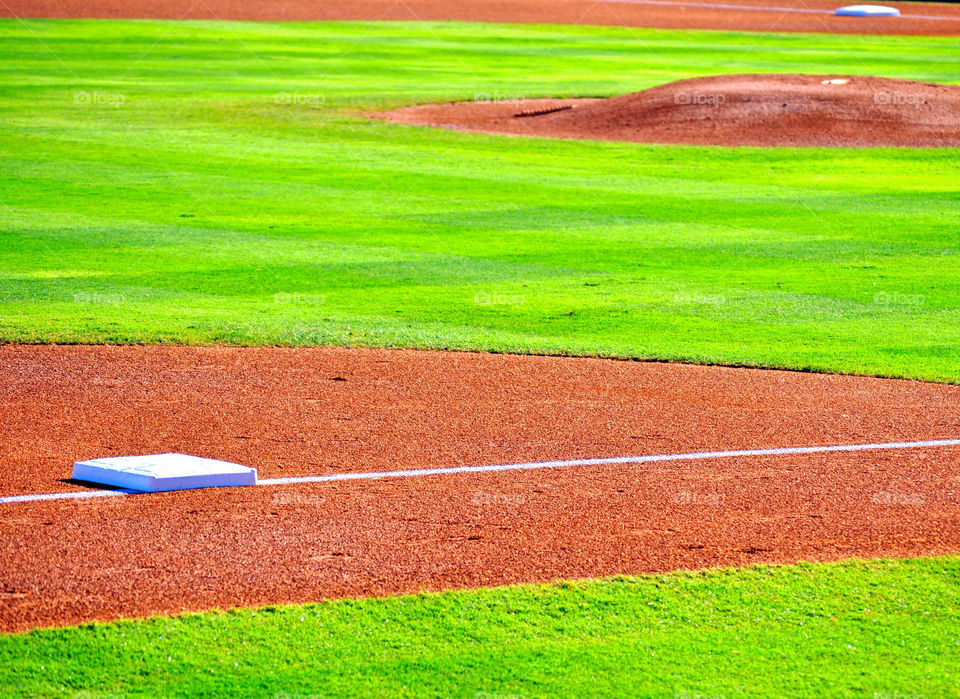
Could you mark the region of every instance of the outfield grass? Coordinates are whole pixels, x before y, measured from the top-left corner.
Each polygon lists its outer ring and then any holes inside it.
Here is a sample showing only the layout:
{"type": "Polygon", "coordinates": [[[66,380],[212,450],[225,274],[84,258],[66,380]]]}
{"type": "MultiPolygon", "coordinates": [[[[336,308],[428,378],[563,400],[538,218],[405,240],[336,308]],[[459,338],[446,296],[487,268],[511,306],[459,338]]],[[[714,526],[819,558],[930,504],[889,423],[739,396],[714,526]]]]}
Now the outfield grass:
{"type": "Polygon", "coordinates": [[[429,100],[617,94],[681,78],[720,72],[842,72],[960,83],[960,44],[949,38],[742,34],[609,28],[428,24],[277,24],[3,20],[0,31],[0,341],[376,345],[604,355],[782,367],[960,381],[960,173],[957,150],[761,150],[512,139],[368,122],[359,112],[429,100]]]}
{"type": "Polygon", "coordinates": [[[960,557],[934,559],[769,567],[492,589],[161,618],[0,636],[0,691],[27,695],[84,692],[126,696],[256,696],[283,699],[299,695],[492,697],[497,696],[694,696],[943,697],[960,695],[960,557]]]}

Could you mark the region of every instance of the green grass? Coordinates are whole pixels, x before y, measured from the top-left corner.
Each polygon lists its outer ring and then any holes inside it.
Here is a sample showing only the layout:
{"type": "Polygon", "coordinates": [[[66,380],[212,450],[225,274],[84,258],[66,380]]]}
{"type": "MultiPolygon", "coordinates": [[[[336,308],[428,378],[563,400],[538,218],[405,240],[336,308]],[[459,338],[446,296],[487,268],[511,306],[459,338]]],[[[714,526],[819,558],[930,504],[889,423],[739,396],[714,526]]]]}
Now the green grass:
{"type": "Polygon", "coordinates": [[[4,20],[0,30],[0,341],[375,345],[657,358],[960,381],[960,172],[957,151],[731,149],[502,138],[371,122],[358,115],[365,110],[431,100],[624,93],[680,78],[720,72],[841,72],[960,82],[960,46],[954,39],[663,31],[619,28],[425,24],[279,24],[4,20]]]}
{"type": "Polygon", "coordinates": [[[23,695],[87,692],[128,696],[429,696],[472,697],[511,696],[684,696],[937,697],[960,696],[960,558],[950,558],[753,568],[468,591],[290,607],[276,607],[49,630],[0,637],[0,690],[23,695]]]}
{"type": "MultiPolygon", "coordinates": [[[[638,357],[888,375],[960,382],[960,171],[957,151],[729,149],[507,139],[369,122],[363,111],[432,100],[619,94],[686,77],[725,72],[855,73],[960,83],[960,47],[954,39],[733,33],[452,24],[281,24],[1,20],[0,30],[0,341],[375,345],[638,357]]],[[[960,558],[739,570],[508,588],[208,614],[0,636],[0,693],[32,696],[89,691],[91,696],[221,695],[652,696],[960,696],[960,558]]]]}

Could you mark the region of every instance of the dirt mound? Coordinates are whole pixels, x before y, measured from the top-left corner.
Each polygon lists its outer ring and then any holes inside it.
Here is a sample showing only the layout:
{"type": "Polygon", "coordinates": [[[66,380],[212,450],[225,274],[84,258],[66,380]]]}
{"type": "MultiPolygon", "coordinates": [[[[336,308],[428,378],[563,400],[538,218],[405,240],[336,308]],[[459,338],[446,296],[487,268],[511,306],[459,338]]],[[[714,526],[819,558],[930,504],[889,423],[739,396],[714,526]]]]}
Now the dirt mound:
{"type": "Polygon", "coordinates": [[[496,101],[423,105],[370,115],[389,121],[507,135],[661,143],[739,146],[960,147],[960,86],[873,77],[825,75],[768,75],[713,76],[675,82],[634,93],[606,99],[496,101]]]}

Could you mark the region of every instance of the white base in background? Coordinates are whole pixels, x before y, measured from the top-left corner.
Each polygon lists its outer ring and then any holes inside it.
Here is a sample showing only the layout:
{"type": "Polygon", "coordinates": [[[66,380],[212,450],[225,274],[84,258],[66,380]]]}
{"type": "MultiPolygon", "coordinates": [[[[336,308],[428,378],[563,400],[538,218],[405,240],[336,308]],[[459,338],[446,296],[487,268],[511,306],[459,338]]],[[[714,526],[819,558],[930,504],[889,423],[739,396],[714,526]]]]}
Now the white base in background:
{"type": "Polygon", "coordinates": [[[899,16],[900,12],[897,8],[875,5],[852,5],[839,8],[835,11],[835,15],[840,16],[871,17],[894,16],[899,16]]]}

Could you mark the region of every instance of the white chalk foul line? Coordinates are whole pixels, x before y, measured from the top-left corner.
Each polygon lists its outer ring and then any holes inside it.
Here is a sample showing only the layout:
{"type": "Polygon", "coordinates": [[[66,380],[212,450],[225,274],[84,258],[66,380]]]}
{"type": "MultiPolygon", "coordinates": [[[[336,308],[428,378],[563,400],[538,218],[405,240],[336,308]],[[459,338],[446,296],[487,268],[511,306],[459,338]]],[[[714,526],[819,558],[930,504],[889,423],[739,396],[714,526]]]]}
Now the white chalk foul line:
{"type": "Polygon", "coordinates": [[[0,504],[4,503],[25,502],[52,500],[77,499],[99,498],[137,494],[142,494],[138,491],[128,490],[97,490],[93,491],[68,492],[7,496],[0,497],[0,504]]]}
{"type": "Polygon", "coordinates": [[[832,10],[824,10],[805,8],[797,8],[728,4],[701,2],[688,2],[664,0],[602,0],[608,2],[619,2],[629,4],[643,4],[665,6],[675,6],[717,9],[762,11],[819,14],[833,14],[832,10]]]}
{"type": "MultiPolygon", "coordinates": [[[[884,450],[952,446],[960,446],[960,439],[929,440],[898,442],[740,450],[618,457],[517,463],[510,464],[400,470],[376,472],[343,473],[313,476],[260,479],[256,485],[263,486],[342,481],[434,476],[440,475],[561,468],[579,466],[638,464],[662,462],[718,459],[727,458],[884,450]]],[[[97,491],[52,493],[9,496],[0,497],[0,504],[8,503],[121,496],[140,493],[129,490],[97,491]]]]}
{"type": "MultiPolygon", "coordinates": [[[[601,0],[607,2],[617,2],[630,4],[688,7],[715,9],[812,14],[835,16],[835,10],[827,10],[807,8],[727,4],[703,2],[687,2],[671,0],[601,0]]],[[[895,17],[880,17],[886,21],[900,19],[914,19],[938,21],[960,21],[960,17],[940,16],[916,14],[902,14],[895,17]]],[[[878,19],[875,17],[855,17],[851,19],[878,19]]]]}

